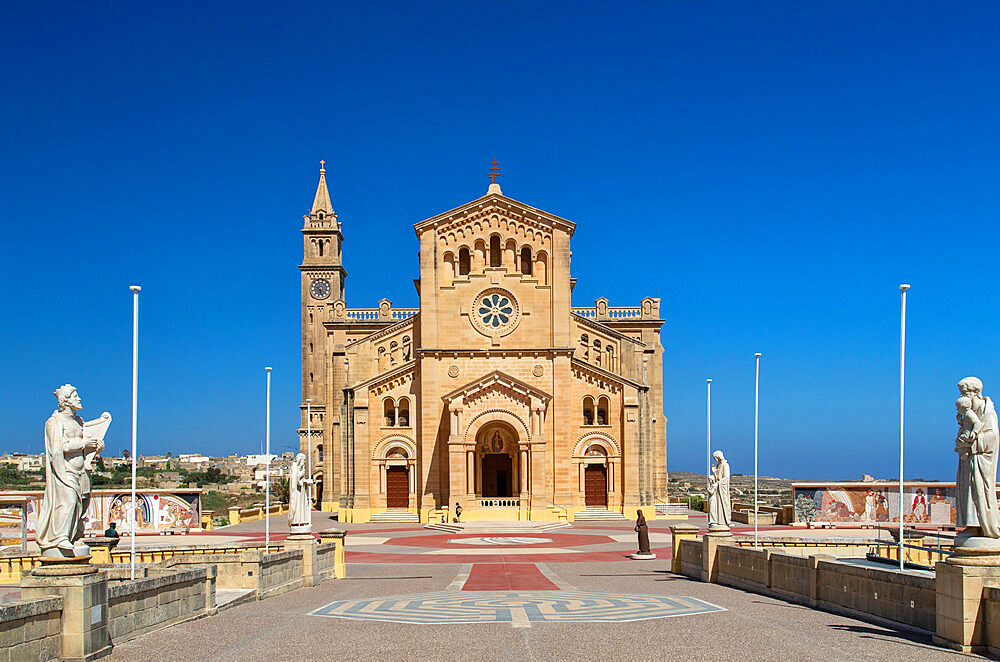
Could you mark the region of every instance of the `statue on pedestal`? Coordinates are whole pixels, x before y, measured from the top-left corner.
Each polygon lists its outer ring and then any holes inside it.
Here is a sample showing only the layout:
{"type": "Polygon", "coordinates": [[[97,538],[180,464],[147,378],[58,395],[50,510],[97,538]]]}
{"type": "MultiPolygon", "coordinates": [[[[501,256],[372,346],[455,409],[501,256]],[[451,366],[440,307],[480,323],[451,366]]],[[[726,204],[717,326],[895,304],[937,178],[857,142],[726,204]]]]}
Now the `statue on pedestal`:
{"type": "Polygon", "coordinates": [[[307,475],[305,454],[300,452],[296,455],[291,467],[289,481],[289,505],[288,520],[290,528],[293,532],[300,533],[308,532],[311,528],[311,503],[309,495],[309,487],[314,481],[307,475]]]}
{"type": "Polygon", "coordinates": [[[732,512],[730,489],[730,467],[722,451],[715,451],[712,456],[716,463],[709,478],[708,499],[708,518],[710,531],[724,531],[730,528],[732,516],[732,512]]]}
{"type": "Polygon", "coordinates": [[[956,477],[956,526],[966,528],[956,539],[956,547],[985,548],[1000,548],[1000,516],[996,496],[996,483],[998,452],[998,419],[992,400],[982,394],[982,382],[976,377],[967,377],[958,383],[961,396],[956,402],[959,431],[955,443],[955,450],[959,457],[958,469],[956,477]]]}
{"type": "Polygon", "coordinates": [[[111,421],[111,415],[105,411],[100,418],[85,423],[76,413],[83,407],[76,388],[66,383],[54,392],[59,407],[46,422],[44,431],[46,459],[45,466],[45,489],[38,515],[37,540],[44,558],[70,558],[88,555],[88,547],[81,542],[84,534],[84,517],[90,505],[91,489],[89,474],[94,458],[104,447],[104,437],[111,421]]]}

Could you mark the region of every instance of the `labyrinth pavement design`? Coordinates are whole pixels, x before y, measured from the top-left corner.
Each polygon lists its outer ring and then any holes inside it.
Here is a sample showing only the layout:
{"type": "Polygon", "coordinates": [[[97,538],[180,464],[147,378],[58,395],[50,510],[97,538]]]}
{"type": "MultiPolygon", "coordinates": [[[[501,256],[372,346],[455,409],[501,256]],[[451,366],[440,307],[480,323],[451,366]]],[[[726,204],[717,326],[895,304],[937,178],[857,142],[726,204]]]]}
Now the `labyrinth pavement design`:
{"type": "Polygon", "coordinates": [[[726,611],[720,607],[692,597],[605,593],[575,590],[553,591],[442,591],[419,594],[334,602],[314,611],[312,615],[361,620],[371,620],[418,624],[521,622],[623,622],[726,611]]]}

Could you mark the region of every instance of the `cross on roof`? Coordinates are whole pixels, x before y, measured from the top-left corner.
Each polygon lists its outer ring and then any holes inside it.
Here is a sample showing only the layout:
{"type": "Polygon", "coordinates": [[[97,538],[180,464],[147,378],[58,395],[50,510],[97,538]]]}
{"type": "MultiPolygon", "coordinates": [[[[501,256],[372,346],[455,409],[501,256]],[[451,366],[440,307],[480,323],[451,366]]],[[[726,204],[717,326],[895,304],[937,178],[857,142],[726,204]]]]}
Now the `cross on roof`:
{"type": "Polygon", "coordinates": [[[496,183],[496,178],[502,174],[499,170],[499,165],[496,159],[494,158],[490,165],[489,174],[492,183],[496,183]]]}
{"type": "Polygon", "coordinates": [[[321,166],[321,169],[325,169],[325,160],[321,160],[320,162],[321,166]]]}

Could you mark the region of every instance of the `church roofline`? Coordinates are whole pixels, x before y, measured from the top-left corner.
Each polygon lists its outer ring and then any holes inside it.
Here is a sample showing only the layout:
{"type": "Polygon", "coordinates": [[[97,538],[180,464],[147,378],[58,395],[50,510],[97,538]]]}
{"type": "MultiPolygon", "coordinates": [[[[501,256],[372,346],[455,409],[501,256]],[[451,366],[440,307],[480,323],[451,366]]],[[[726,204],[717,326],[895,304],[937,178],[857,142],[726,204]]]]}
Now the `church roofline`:
{"type": "Polygon", "coordinates": [[[603,368],[595,366],[575,356],[571,360],[571,367],[575,366],[579,368],[590,370],[611,381],[613,381],[636,388],[640,390],[645,390],[651,387],[647,384],[643,384],[628,378],[606,370],[603,368]]]}
{"type": "Polygon", "coordinates": [[[465,213],[477,207],[481,208],[489,204],[509,208],[515,208],[533,220],[540,221],[565,230],[572,235],[577,225],[573,222],[498,193],[486,193],[488,194],[467,203],[429,218],[414,225],[414,229],[418,237],[427,228],[451,221],[457,216],[465,213]]]}

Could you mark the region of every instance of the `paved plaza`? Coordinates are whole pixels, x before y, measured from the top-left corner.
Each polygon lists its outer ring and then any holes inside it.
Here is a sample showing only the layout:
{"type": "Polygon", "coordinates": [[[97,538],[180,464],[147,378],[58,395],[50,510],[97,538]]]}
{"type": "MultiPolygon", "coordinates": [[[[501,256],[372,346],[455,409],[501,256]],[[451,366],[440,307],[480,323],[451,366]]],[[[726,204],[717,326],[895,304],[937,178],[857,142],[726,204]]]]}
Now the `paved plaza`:
{"type": "MultiPolygon", "coordinates": [[[[927,636],[899,631],[719,585],[693,581],[671,574],[667,522],[651,522],[652,546],[658,557],[655,561],[632,561],[626,556],[634,550],[634,535],[628,523],[594,524],[538,533],[446,533],[411,525],[350,525],[347,540],[348,577],[261,601],[242,604],[212,616],[155,632],[117,646],[110,660],[191,660],[249,662],[257,660],[530,660],[583,659],[638,660],[669,657],[688,660],[786,659],[807,660],[874,660],[897,659],[944,660],[975,658],[934,647],[927,636]]],[[[210,536],[257,540],[262,532],[262,521],[216,531],[210,536]]],[[[324,513],[313,513],[314,527],[335,526],[324,513]]],[[[284,537],[278,520],[273,535],[284,537]]]]}

